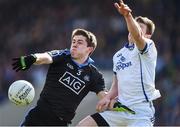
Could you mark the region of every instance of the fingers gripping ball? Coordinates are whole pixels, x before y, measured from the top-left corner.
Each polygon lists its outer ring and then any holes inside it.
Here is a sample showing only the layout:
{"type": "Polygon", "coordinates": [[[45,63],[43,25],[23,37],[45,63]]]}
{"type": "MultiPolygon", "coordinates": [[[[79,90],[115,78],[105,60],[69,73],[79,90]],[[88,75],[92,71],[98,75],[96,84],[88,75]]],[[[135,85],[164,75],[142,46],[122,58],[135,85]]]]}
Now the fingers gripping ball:
{"type": "Polygon", "coordinates": [[[25,106],[30,104],[33,100],[35,95],[35,91],[34,88],[30,82],[23,80],[18,80],[14,82],[13,82],[9,88],[8,93],[9,100],[15,104],[19,106],[25,106]]]}

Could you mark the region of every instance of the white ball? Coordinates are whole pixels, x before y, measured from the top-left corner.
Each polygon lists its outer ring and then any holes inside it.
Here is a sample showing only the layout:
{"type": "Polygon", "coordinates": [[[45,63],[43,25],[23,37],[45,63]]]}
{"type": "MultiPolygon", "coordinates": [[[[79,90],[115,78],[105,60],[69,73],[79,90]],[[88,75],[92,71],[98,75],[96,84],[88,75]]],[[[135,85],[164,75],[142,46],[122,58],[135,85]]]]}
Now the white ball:
{"type": "Polygon", "coordinates": [[[8,93],[9,100],[15,104],[19,106],[25,106],[29,104],[33,101],[35,95],[35,91],[34,88],[30,82],[23,80],[18,80],[14,82],[13,82],[9,88],[8,93]]]}

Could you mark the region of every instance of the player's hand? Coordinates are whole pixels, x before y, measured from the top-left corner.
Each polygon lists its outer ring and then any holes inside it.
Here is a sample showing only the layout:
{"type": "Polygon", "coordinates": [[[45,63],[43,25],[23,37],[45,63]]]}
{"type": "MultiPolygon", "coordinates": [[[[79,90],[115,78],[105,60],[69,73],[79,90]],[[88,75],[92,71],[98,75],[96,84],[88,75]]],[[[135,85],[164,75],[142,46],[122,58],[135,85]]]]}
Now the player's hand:
{"type": "Polygon", "coordinates": [[[110,102],[110,99],[109,98],[105,96],[105,97],[98,102],[96,106],[96,110],[99,112],[101,112],[109,108],[108,107],[108,106],[110,102]]]}
{"type": "Polygon", "coordinates": [[[114,106],[114,104],[118,101],[115,99],[111,99],[110,104],[109,102],[108,108],[109,110],[113,110],[114,106]]]}
{"type": "Polygon", "coordinates": [[[19,70],[25,70],[29,69],[31,65],[35,62],[36,62],[36,56],[32,54],[27,56],[22,56],[18,58],[13,58],[13,64],[12,62],[13,71],[14,69],[17,73],[19,70]]]}
{"type": "Polygon", "coordinates": [[[127,6],[129,5],[124,4],[123,0],[120,0],[119,3],[114,3],[114,5],[119,13],[126,17],[127,16],[133,11],[127,6]]]}

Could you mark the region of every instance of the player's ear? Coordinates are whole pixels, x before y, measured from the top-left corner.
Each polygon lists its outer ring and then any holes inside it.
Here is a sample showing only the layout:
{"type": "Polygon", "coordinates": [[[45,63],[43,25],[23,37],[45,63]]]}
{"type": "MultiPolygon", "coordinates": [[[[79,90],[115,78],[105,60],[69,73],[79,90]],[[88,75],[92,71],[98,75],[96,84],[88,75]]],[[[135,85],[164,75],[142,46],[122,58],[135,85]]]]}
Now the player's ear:
{"type": "Polygon", "coordinates": [[[93,47],[88,47],[89,51],[91,52],[95,49],[93,47]]]}
{"type": "Polygon", "coordinates": [[[93,47],[88,47],[89,54],[92,54],[94,49],[93,47]]]}

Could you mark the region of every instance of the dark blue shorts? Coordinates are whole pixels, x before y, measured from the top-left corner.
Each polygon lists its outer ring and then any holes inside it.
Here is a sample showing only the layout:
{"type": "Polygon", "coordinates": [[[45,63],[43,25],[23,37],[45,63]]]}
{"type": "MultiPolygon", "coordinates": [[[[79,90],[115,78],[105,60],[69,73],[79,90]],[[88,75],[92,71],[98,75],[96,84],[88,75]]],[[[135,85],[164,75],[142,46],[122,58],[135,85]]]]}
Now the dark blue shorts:
{"type": "Polygon", "coordinates": [[[52,111],[48,109],[44,109],[40,107],[36,107],[34,108],[33,109],[29,111],[28,115],[26,116],[24,121],[23,122],[21,126],[67,126],[68,124],[69,123],[60,118],[55,115],[52,111]]]}

